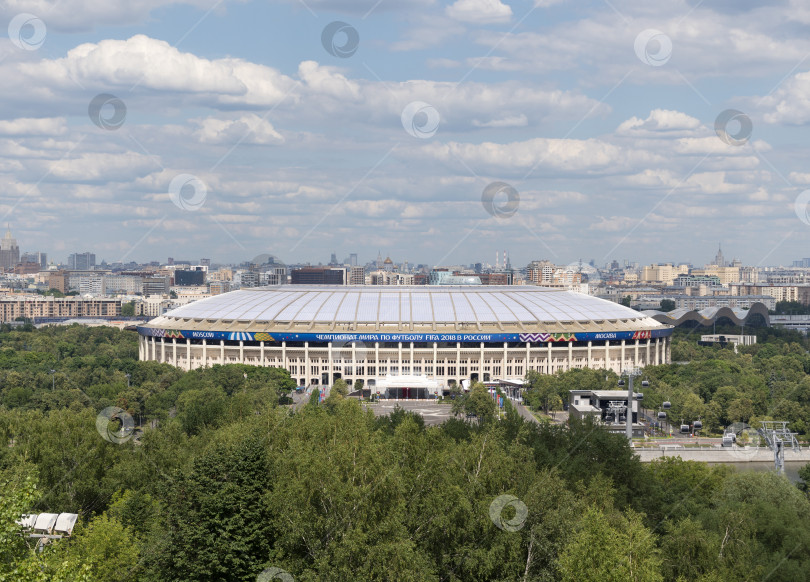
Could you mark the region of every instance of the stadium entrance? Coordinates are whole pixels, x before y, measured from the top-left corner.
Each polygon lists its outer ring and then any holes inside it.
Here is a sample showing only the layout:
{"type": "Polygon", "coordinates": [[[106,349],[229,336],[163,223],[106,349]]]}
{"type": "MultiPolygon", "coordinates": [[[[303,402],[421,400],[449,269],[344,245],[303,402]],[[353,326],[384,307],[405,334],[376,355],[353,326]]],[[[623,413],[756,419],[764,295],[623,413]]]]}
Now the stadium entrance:
{"type": "Polygon", "coordinates": [[[431,397],[427,389],[418,387],[403,387],[399,388],[391,388],[387,389],[385,394],[388,399],[426,399],[431,397]]]}
{"type": "Polygon", "coordinates": [[[402,376],[387,376],[378,380],[376,384],[376,388],[381,397],[392,399],[427,399],[436,398],[439,391],[439,381],[423,376],[404,375],[402,376]]]}

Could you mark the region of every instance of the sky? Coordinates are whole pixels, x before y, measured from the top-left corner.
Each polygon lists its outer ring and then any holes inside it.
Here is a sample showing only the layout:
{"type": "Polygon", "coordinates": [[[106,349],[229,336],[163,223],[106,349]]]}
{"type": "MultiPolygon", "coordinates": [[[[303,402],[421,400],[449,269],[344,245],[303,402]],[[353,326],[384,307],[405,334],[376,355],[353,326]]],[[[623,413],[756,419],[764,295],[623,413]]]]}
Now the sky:
{"type": "Polygon", "coordinates": [[[495,262],[495,253],[508,250],[513,266],[544,258],[565,265],[579,260],[710,263],[721,243],[725,256],[750,265],[786,265],[810,254],[810,133],[810,4],[803,0],[777,0],[764,7],[753,0],[443,0],[130,0],[5,0],[0,6],[7,36],[0,39],[0,217],[11,228],[23,251],[44,251],[57,260],[88,249],[109,262],[208,258],[221,263],[240,262],[267,252],[289,263],[322,262],[356,253],[364,263],[381,253],[399,263],[438,265],[495,262]]]}

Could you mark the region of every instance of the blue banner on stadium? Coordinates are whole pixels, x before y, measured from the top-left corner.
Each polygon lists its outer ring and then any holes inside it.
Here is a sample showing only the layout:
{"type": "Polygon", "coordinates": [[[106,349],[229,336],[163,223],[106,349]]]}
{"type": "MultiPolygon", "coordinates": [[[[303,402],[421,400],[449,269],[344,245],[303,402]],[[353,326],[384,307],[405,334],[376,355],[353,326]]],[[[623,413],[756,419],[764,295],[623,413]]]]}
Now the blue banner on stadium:
{"type": "Polygon", "coordinates": [[[671,336],[673,328],[619,332],[533,333],[479,333],[475,334],[439,333],[426,334],[418,333],[287,333],[265,332],[231,332],[184,330],[144,327],[138,327],[138,333],[143,336],[156,337],[171,339],[196,339],[259,342],[300,342],[344,344],[352,342],[374,343],[379,342],[404,342],[438,343],[447,342],[470,343],[534,343],[584,341],[637,340],[652,339],[671,336]]]}

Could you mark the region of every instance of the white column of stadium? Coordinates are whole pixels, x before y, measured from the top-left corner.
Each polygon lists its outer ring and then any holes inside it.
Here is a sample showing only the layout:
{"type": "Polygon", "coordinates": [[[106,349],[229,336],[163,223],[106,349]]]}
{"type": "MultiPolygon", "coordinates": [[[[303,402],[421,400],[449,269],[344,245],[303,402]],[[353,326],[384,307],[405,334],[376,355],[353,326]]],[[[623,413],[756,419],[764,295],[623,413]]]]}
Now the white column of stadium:
{"type": "MultiPolygon", "coordinates": [[[[611,346],[609,341],[605,341],[603,359],[598,358],[599,352],[594,353],[593,341],[579,347],[568,341],[565,346],[546,341],[537,346],[525,341],[525,360],[514,360],[515,353],[507,343],[489,346],[481,341],[476,348],[462,350],[461,342],[456,342],[454,347],[439,347],[438,342],[433,342],[432,351],[420,350],[411,341],[407,347],[398,342],[395,348],[388,348],[382,355],[379,342],[375,342],[373,354],[364,352],[353,342],[350,358],[341,359],[343,377],[353,381],[359,379],[366,385],[372,380],[388,375],[416,373],[432,376],[444,384],[477,374],[482,381],[488,372],[491,379],[523,375],[529,370],[551,373],[583,366],[613,369],[616,373],[628,367],[669,363],[670,338],[644,339],[645,352],[641,353],[642,340],[634,339],[632,352],[628,353],[628,344],[623,339],[620,346],[611,346]],[[611,354],[611,347],[617,352],[611,354]],[[460,368],[466,368],[464,375],[460,368]],[[403,354],[403,346],[408,352],[403,354]],[[556,364],[555,355],[560,362],[556,364]]],[[[209,343],[205,340],[192,347],[190,339],[185,340],[185,362],[178,352],[177,338],[171,338],[171,360],[166,352],[167,340],[152,336],[140,336],[139,341],[139,357],[168,363],[188,369],[236,360],[236,349],[226,348],[224,340],[219,342],[219,357],[209,360],[209,343]]],[[[240,362],[270,366],[282,366],[287,369],[298,365],[300,356],[290,356],[286,342],[274,346],[259,342],[254,346],[247,346],[240,340],[238,358],[240,362]]],[[[304,342],[302,368],[295,372],[297,381],[303,380],[309,386],[315,377],[321,382],[321,368],[323,357],[327,355],[328,384],[332,383],[338,367],[332,344],[321,345],[313,355],[308,342],[304,342]]]]}

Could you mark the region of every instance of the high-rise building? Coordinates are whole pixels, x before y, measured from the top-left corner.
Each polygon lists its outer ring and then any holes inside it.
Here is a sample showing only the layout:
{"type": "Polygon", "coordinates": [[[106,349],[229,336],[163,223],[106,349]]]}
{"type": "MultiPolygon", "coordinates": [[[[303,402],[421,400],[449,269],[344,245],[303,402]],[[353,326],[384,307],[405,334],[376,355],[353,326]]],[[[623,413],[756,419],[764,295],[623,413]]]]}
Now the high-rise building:
{"type": "Polygon", "coordinates": [[[291,275],[291,282],[293,285],[320,284],[337,284],[341,285],[345,284],[346,269],[321,267],[306,267],[292,270],[291,275]]]}
{"type": "Polygon", "coordinates": [[[205,277],[206,273],[202,270],[176,270],[174,273],[174,284],[178,286],[197,286],[205,284],[205,277]]]}
{"type": "Polygon", "coordinates": [[[348,285],[365,285],[365,272],[363,267],[359,266],[352,266],[349,270],[349,278],[348,285]]]}
{"type": "Polygon", "coordinates": [[[20,262],[23,263],[35,263],[39,264],[42,270],[47,270],[47,253],[39,252],[26,252],[21,255],[20,262]]]}
{"type": "Polygon", "coordinates": [[[261,283],[261,275],[258,271],[250,270],[246,270],[237,273],[238,277],[238,281],[234,281],[242,288],[259,287],[261,283]]]}
{"type": "Polygon", "coordinates": [[[76,253],[69,255],[68,262],[68,268],[71,270],[92,270],[96,264],[96,257],[94,253],[88,252],[76,253]]]}
{"type": "Polygon", "coordinates": [[[12,270],[20,261],[20,254],[19,247],[16,240],[12,235],[9,227],[5,235],[1,241],[0,239],[0,267],[7,271],[12,270]]]}
{"type": "Polygon", "coordinates": [[[142,282],[142,292],[144,296],[157,295],[164,295],[169,293],[170,289],[170,278],[166,276],[156,276],[154,277],[145,277],[142,282]]]}
{"type": "Polygon", "coordinates": [[[718,267],[726,267],[727,265],[723,254],[720,245],[718,247],[718,251],[713,264],[718,267]]]}

